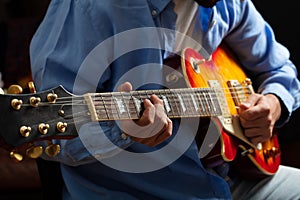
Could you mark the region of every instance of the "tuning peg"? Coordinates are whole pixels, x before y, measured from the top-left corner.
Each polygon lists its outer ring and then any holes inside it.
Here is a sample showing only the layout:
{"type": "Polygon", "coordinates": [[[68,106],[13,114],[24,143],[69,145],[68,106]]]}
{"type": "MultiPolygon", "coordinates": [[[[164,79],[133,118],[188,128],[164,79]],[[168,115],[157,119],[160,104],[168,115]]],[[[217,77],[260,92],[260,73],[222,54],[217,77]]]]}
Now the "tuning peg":
{"type": "Polygon", "coordinates": [[[23,160],[23,156],[20,154],[14,151],[12,151],[10,152],[10,156],[14,161],[19,162],[21,162],[23,160]]]}
{"type": "Polygon", "coordinates": [[[30,128],[32,127],[25,126],[21,126],[20,130],[20,134],[24,137],[28,137],[29,136],[32,129],[30,128]]]}
{"type": "Polygon", "coordinates": [[[42,123],[38,125],[38,129],[40,133],[44,135],[47,134],[50,127],[50,125],[48,124],[42,123]]]}
{"type": "Polygon", "coordinates": [[[30,105],[34,107],[37,107],[40,102],[41,102],[41,98],[37,97],[31,97],[29,101],[30,101],[30,105]]]}
{"type": "Polygon", "coordinates": [[[26,155],[30,158],[36,159],[37,158],[41,156],[43,152],[43,147],[41,146],[33,146],[29,147],[26,151],[26,155]]]}
{"type": "Polygon", "coordinates": [[[67,123],[62,122],[58,122],[56,126],[58,131],[62,133],[66,131],[67,125],[67,123]]]}
{"type": "Polygon", "coordinates": [[[23,88],[21,86],[17,85],[13,85],[9,86],[9,88],[7,89],[7,93],[10,94],[19,94],[23,93],[23,88]]]}
{"type": "Polygon", "coordinates": [[[16,110],[20,110],[21,108],[22,103],[23,105],[23,101],[18,99],[13,99],[11,102],[11,106],[16,110]]]}
{"type": "Polygon", "coordinates": [[[46,147],[45,152],[48,156],[53,157],[54,157],[59,154],[60,150],[60,145],[51,143],[51,142],[48,143],[50,144],[46,147]]]}
{"type": "Polygon", "coordinates": [[[55,103],[55,102],[58,97],[58,95],[53,93],[49,93],[47,96],[47,100],[51,103],[55,103]]]}

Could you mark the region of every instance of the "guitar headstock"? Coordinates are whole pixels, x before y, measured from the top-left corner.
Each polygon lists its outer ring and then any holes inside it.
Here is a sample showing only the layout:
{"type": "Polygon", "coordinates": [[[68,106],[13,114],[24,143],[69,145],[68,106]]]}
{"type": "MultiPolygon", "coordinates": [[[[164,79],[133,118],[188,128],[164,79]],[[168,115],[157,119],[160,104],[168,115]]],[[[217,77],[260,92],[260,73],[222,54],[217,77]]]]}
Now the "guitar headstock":
{"type": "MultiPolygon", "coordinates": [[[[39,141],[46,140],[50,143],[45,152],[54,157],[59,151],[59,146],[51,143],[51,139],[68,139],[79,136],[78,135],[75,124],[75,119],[72,111],[73,102],[76,97],[68,92],[61,86],[41,92],[36,92],[33,84],[31,81],[29,84],[30,93],[22,93],[22,89],[20,86],[14,85],[7,89],[7,93],[0,94],[0,103],[1,107],[0,118],[0,139],[1,137],[0,146],[10,151],[10,155],[17,160],[22,160],[22,156],[18,152],[25,152],[26,155],[31,158],[38,158],[43,152],[42,146],[34,146],[34,142],[39,141]]],[[[80,110],[86,111],[86,107],[82,102],[80,110]]],[[[88,112],[81,112],[86,114],[88,112]]]]}

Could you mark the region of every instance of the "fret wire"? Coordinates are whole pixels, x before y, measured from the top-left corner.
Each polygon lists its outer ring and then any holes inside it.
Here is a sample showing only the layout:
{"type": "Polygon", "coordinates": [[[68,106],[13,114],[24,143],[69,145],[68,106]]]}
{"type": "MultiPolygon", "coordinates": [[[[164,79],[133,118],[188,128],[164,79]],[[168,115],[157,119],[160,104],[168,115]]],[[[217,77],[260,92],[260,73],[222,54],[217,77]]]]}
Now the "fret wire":
{"type": "Polygon", "coordinates": [[[130,119],[136,119],[138,118],[137,113],[137,111],[133,101],[134,101],[133,98],[132,93],[122,92],[122,97],[124,102],[124,106],[125,105],[127,109],[126,108],[126,113],[122,118],[126,119],[125,115],[130,119]]]}
{"type": "Polygon", "coordinates": [[[164,104],[165,111],[167,115],[167,116],[172,117],[170,116],[174,116],[173,113],[172,105],[170,105],[170,100],[169,100],[167,92],[171,90],[169,90],[163,89],[165,90],[160,90],[160,95],[163,100],[164,104]]]}
{"type": "MultiPolygon", "coordinates": [[[[95,104],[94,107],[96,111],[98,118],[104,119],[108,119],[106,110],[104,106],[102,105],[104,104],[95,104]]],[[[98,100],[97,102],[99,102],[98,100]]]]}
{"type": "Polygon", "coordinates": [[[191,90],[189,91],[191,91],[190,94],[191,99],[194,110],[194,115],[199,116],[200,116],[199,110],[199,106],[196,100],[195,99],[195,89],[191,90]]]}
{"type": "Polygon", "coordinates": [[[136,97],[138,93],[137,91],[130,91],[130,100],[129,107],[131,108],[135,108],[133,109],[129,109],[133,111],[132,112],[131,116],[133,116],[133,115],[137,117],[135,118],[137,118],[141,117],[139,115],[140,108],[141,110],[140,106],[137,105],[137,102],[138,98],[136,97]]]}
{"type": "Polygon", "coordinates": [[[127,108],[123,100],[122,95],[120,92],[114,92],[116,93],[112,93],[112,95],[111,95],[115,103],[115,110],[117,111],[118,119],[122,119],[121,115],[122,115],[123,112],[122,112],[124,109],[125,113],[127,113],[127,109],[125,108],[127,108]],[[119,97],[121,98],[116,98],[119,97]]]}
{"type": "Polygon", "coordinates": [[[191,90],[189,95],[191,100],[191,104],[193,108],[194,117],[195,116],[200,116],[199,110],[199,106],[195,98],[195,89],[193,89],[191,90]]]}
{"type": "Polygon", "coordinates": [[[175,109],[179,110],[178,109],[176,106],[176,103],[174,101],[174,94],[173,96],[174,92],[170,90],[172,89],[162,89],[164,90],[160,90],[160,94],[163,99],[166,113],[169,117],[173,118],[177,115],[174,114],[175,109]],[[168,111],[167,112],[167,107],[170,110],[168,111]],[[163,95],[164,97],[164,98],[162,97],[163,95]]]}
{"type": "Polygon", "coordinates": [[[210,92],[208,92],[209,99],[210,101],[209,100],[212,110],[212,112],[215,116],[216,114],[216,108],[214,104],[214,101],[213,100],[210,92]]]}
{"type": "Polygon", "coordinates": [[[208,93],[206,90],[204,94],[204,99],[206,104],[208,113],[211,113],[211,107],[208,97],[208,93]]]}
{"type": "Polygon", "coordinates": [[[180,104],[178,96],[178,90],[174,90],[172,94],[170,95],[173,97],[174,103],[176,107],[176,111],[175,116],[177,117],[182,116],[181,106],[178,104],[180,104]]]}
{"type": "Polygon", "coordinates": [[[205,104],[207,108],[207,110],[210,114],[211,112],[211,108],[208,101],[207,96],[207,91],[205,91],[204,94],[204,98],[205,104]]]}
{"type": "Polygon", "coordinates": [[[187,101],[186,98],[185,90],[181,89],[179,89],[180,95],[180,102],[183,107],[184,112],[183,112],[185,117],[189,116],[189,107],[185,102],[187,101]]]}
{"type": "Polygon", "coordinates": [[[174,90],[174,92],[172,94],[173,100],[174,98],[174,103],[176,106],[176,117],[182,116],[181,105],[180,107],[178,106],[179,102],[178,96],[177,92],[178,94],[178,90],[174,90]]]}
{"type": "MultiPolygon", "coordinates": [[[[215,90],[214,89],[210,89],[210,95],[213,107],[215,111],[215,115],[222,115],[222,113],[218,98],[215,90]]],[[[226,99],[225,100],[226,102],[226,99]]]]}
{"type": "Polygon", "coordinates": [[[204,116],[207,115],[206,108],[206,107],[203,102],[203,98],[204,100],[203,96],[204,90],[200,91],[200,89],[199,89],[197,94],[199,98],[198,99],[200,104],[202,105],[200,106],[202,110],[200,113],[204,116]]]}
{"type": "Polygon", "coordinates": [[[195,112],[194,105],[192,102],[192,99],[190,95],[191,95],[191,90],[192,92],[191,88],[190,90],[185,89],[184,92],[184,96],[186,97],[184,97],[186,100],[189,106],[187,108],[188,112],[186,113],[190,116],[195,116],[195,112]]]}
{"type": "Polygon", "coordinates": [[[171,108],[170,112],[166,112],[169,117],[173,118],[178,116],[179,115],[178,112],[178,107],[175,99],[175,95],[174,94],[176,90],[166,89],[162,90],[160,90],[160,93],[164,93],[165,96],[168,103],[170,110],[171,108]]]}
{"type": "Polygon", "coordinates": [[[171,99],[171,105],[173,116],[174,117],[179,116],[179,111],[176,101],[174,93],[174,89],[173,91],[169,89],[168,94],[169,92],[169,102],[171,99]]]}
{"type": "MultiPolygon", "coordinates": [[[[96,108],[97,114],[99,119],[105,119],[103,118],[109,119],[109,118],[106,107],[104,102],[103,95],[100,95],[100,99],[102,103],[103,107],[105,111],[105,118],[103,115],[99,116],[99,114],[97,110],[96,108]]],[[[96,97],[95,95],[94,97],[96,97]]]]}
{"type": "Polygon", "coordinates": [[[124,105],[126,109],[125,108],[126,112],[125,115],[120,118],[125,119],[127,119],[125,118],[131,119],[130,108],[130,98],[131,100],[130,95],[130,93],[125,92],[121,92],[120,95],[124,105]],[[128,98],[129,95],[129,100],[128,98]]]}
{"type": "Polygon", "coordinates": [[[180,92],[180,89],[178,89],[176,95],[177,99],[176,99],[177,101],[175,102],[179,104],[179,112],[181,113],[178,113],[178,116],[184,116],[185,114],[186,108],[182,101],[182,96],[180,92]]]}
{"type": "Polygon", "coordinates": [[[107,114],[109,119],[120,119],[119,115],[118,114],[118,109],[119,107],[120,110],[120,106],[121,106],[117,100],[118,99],[115,99],[114,95],[117,95],[117,93],[104,93],[106,94],[102,95],[102,98],[106,108],[107,114]],[[117,109],[117,104],[118,106],[118,108],[117,109]]]}
{"type": "Polygon", "coordinates": [[[171,90],[169,89],[165,89],[164,91],[164,95],[166,99],[166,100],[168,103],[170,110],[171,111],[165,113],[168,115],[168,116],[173,118],[174,116],[175,118],[174,110],[175,112],[174,106],[175,108],[174,101],[171,94],[172,94],[171,90]]]}
{"type": "Polygon", "coordinates": [[[212,91],[208,94],[210,95],[210,100],[211,100],[214,112],[214,115],[218,115],[219,114],[218,110],[219,112],[218,107],[218,103],[216,98],[215,93],[216,92],[212,91]]]}
{"type": "Polygon", "coordinates": [[[135,92],[130,92],[129,99],[130,97],[129,102],[129,106],[130,114],[132,117],[133,115],[135,119],[137,119],[141,116],[140,115],[139,111],[141,108],[140,104],[138,108],[136,104],[136,99],[139,99],[136,96],[137,93],[135,92]]]}
{"type": "Polygon", "coordinates": [[[210,103],[208,99],[208,89],[206,89],[203,96],[206,107],[207,114],[210,115],[211,115],[211,109],[212,111],[210,103]]]}
{"type": "Polygon", "coordinates": [[[182,100],[181,102],[184,106],[185,110],[184,115],[186,117],[190,116],[190,106],[188,105],[189,103],[186,96],[186,90],[182,89],[179,90],[181,95],[181,100],[182,100]]]}
{"type": "Polygon", "coordinates": [[[204,106],[201,99],[201,92],[203,92],[203,88],[202,90],[199,88],[198,87],[195,91],[195,96],[197,101],[196,101],[198,105],[199,108],[198,108],[200,116],[205,116],[204,111],[204,106]]]}

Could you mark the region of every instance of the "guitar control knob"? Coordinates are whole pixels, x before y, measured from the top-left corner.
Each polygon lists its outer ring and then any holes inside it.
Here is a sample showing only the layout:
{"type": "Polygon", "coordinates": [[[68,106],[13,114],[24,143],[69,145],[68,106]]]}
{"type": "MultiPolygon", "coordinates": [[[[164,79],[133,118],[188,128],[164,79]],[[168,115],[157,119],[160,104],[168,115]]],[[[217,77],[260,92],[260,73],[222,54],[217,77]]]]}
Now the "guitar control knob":
{"type": "Polygon", "coordinates": [[[58,95],[53,93],[49,93],[47,96],[47,100],[51,103],[55,103],[55,102],[58,97],[58,95]]]}
{"type": "Polygon", "coordinates": [[[43,152],[43,147],[41,146],[33,146],[29,147],[26,151],[26,155],[30,158],[36,159],[37,158],[41,156],[43,152]]]}
{"type": "Polygon", "coordinates": [[[49,124],[41,123],[40,125],[39,123],[38,129],[40,133],[44,135],[47,134],[50,127],[49,124]]]}
{"type": "Polygon", "coordinates": [[[54,144],[50,143],[49,146],[46,147],[45,152],[48,156],[53,157],[54,157],[59,154],[60,150],[60,145],[56,144],[54,144]]]}
{"type": "Polygon", "coordinates": [[[14,151],[12,151],[10,152],[10,156],[14,161],[19,162],[21,162],[23,160],[23,156],[20,154],[14,151]]]}
{"type": "Polygon", "coordinates": [[[34,107],[37,107],[38,105],[41,101],[42,100],[38,97],[31,97],[30,100],[30,105],[34,107]]]}
{"type": "Polygon", "coordinates": [[[20,129],[20,132],[23,137],[28,137],[29,136],[31,131],[31,127],[26,126],[22,126],[20,129]]]}
{"type": "Polygon", "coordinates": [[[171,73],[166,76],[166,81],[169,82],[174,82],[174,83],[178,81],[179,78],[177,74],[173,73],[171,73]]]}
{"type": "Polygon", "coordinates": [[[20,110],[21,108],[22,102],[23,104],[22,100],[14,99],[11,101],[11,106],[16,110],[20,110]]]}
{"type": "Polygon", "coordinates": [[[67,125],[67,123],[59,122],[58,121],[57,126],[58,131],[62,133],[66,131],[67,125]]]}

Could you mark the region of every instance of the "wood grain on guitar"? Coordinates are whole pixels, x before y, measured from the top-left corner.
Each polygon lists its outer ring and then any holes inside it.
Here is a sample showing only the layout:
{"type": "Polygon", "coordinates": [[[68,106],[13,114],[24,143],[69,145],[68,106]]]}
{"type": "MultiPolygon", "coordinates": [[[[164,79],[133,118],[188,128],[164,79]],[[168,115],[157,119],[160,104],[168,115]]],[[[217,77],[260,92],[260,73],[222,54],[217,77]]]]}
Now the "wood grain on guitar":
{"type": "Polygon", "coordinates": [[[262,143],[260,148],[256,147],[244,136],[242,128],[239,123],[237,108],[253,91],[250,79],[245,75],[239,63],[225,46],[221,45],[214,53],[210,60],[206,60],[197,52],[189,48],[184,50],[180,58],[180,71],[185,83],[186,87],[181,88],[154,90],[145,90],[126,92],[92,93],[77,96],[70,93],[61,86],[44,91],[36,92],[32,83],[32,91],[28,94],[6,94],[0,95],[1,108],[0,123],[1,128],[0,135],[3,139],[2,146],[10,150],[12,156],[18,160],[22,160],[18,151],[22,151],[31,158],[38,158],[44,150],[49,156],[56,156],[60,150],[59,146],[50,142],[51,139],[70,139],[78,136],[77,128],[86,122],[95,121],[137,119],[141,116],[142,108],[141,102],[152,94],[158,95],[164,102],[166,114],[171,118],[188,118],[193,117],[210,118],[220,132],[218,142],[207,156],[201,158],[207,166],[212,166],[220,161],[229,162],[248,177],[257,178],[268,176],[275,174],[280,164],[280,150],[276,133],[269,141],[262,143]],[[45,140],[49,141],[49,146],[45,150],[40,146],[33,146],[34,141],[45,140]]]}

